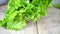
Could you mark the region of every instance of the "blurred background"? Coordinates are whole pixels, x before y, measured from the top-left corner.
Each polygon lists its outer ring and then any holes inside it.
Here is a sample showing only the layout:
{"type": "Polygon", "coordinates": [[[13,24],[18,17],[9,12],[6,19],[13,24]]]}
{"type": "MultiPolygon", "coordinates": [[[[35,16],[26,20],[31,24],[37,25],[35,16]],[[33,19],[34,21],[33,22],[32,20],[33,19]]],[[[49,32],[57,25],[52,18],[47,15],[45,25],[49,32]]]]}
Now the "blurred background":
{"type": "Polygon", "coordinates": [[[53,4],[60,4],[60,0],[53,0],[53,4]]]}

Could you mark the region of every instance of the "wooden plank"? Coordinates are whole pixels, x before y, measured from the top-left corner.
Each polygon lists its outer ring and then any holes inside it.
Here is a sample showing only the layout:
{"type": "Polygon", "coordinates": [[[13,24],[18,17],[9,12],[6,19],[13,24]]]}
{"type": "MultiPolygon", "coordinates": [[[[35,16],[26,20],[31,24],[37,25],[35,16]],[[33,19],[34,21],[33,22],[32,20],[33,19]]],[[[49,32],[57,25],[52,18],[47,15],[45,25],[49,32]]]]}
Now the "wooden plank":
{"type": "MultiPolygon", "coordinates": [[[[37,34],[37,32],[36,23],[31,21],[28,23],[27,24],[26,28],[22,29],[23,30],[17,31],[9,30],[4,28],[0,28],[0,34],[37,34]]],[[[4,14],[4,10],[6,9],[3,9],[7,6],[0,6],[0,19],[3,18],[4,14]]]]}
{"type": "Polygon", "coordinates": [[[29,22],[26,28],[23,29],[19,31],[8,30],[4,28],[0,28],[0,34],[37,34],[36,23],[30,22],[29,22]]]}
{"type": "Polygon", "coordinates": [[[38,32],[38,34],[46,34],[46,31],[42,22],[41,21],[41,20],[37,22],[38,32]]]}
{"type": "Polygon", "coordinates": [[[38,21],[37,20],[37,25],[39,34],[60,34],[60,10],[53,7],[49,9],[48,14],[47,16],[43,17],[38,21]]]}

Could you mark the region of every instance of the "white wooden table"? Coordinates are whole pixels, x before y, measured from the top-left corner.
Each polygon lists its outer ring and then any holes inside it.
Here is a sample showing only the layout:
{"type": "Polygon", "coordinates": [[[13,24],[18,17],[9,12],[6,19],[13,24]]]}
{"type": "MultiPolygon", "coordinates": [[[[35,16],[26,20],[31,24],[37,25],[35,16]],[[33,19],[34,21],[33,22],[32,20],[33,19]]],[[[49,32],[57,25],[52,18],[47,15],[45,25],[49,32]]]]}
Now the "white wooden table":
{"type": "MultiPolygon", "coordinates": [[[[51,8],[49,8],[48,15],[44,17],[43,17],[39,20],[36,22],[30,21],[25,28],[19,31],[14,31],[3,28],[0,28],[0,34],[60,34],[60,10],[53,7],[51,8]]],[[[4,13],[7,8],[7,6],[5,4],[4,6],[0,6],[0,20],[4,18],[4,13]]]]}

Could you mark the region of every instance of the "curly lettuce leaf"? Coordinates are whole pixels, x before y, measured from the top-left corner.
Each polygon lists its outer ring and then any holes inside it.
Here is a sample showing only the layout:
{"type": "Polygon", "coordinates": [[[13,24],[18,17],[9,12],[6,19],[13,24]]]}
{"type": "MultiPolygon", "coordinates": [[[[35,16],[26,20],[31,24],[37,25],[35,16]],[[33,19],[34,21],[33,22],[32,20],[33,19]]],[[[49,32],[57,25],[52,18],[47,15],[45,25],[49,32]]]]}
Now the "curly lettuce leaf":
{"type": "Polygon", "coordinates": [[[4,26],[9,29],[16,30],[20,30],[26,26],[26,22],[31,20],[36,21],[41,17],[47,15],[48,9],[51,5],[52,4],[52,0],[10,0],[8,4],[8,8],[6,12],[5,13],[5,18],[1,21],[0,22],[0,26],[4,26]]]}

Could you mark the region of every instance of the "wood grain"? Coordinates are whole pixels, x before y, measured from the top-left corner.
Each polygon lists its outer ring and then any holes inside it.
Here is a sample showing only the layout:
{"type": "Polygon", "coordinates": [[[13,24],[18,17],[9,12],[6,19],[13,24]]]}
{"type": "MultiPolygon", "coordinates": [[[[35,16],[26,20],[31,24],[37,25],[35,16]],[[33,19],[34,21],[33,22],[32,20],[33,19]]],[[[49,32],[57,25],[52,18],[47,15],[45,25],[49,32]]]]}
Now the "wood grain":
{"type": "Polygon", "coordinates": [[[39,34],[60,34],[60,9],[57,9],[53,7],[51,8],[49,8],[48,13],[48,15],[44,17],[43,17],[37,22],[38,30],[39,34]]]}

